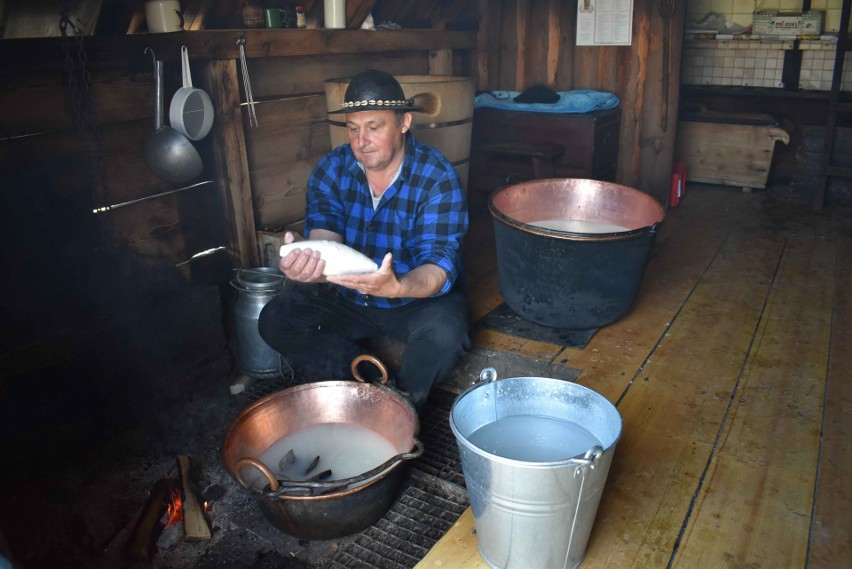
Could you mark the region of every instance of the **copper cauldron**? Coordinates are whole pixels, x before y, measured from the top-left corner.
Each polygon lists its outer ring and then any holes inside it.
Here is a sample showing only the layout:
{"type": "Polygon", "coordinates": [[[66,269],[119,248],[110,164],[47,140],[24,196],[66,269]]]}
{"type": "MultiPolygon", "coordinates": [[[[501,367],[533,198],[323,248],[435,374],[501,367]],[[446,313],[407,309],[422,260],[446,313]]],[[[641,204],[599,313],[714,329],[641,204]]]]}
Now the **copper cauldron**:
{"type": "Polygon", "coordinates": [[[665,210],[654,198],[636,189],[613,183],[594,180],[565,178],[530,181],[502,188],[491,194],[488,204],[494,223],[500,290],[507,306],[523,318],[544,326],[578,330],[598,328],[616,321],[627,313],[637,296],[658,228],[665,218],[665,210]]]}
{"type": "Polygon", "coordinates": [[[373,524],[390,508],[397,496],[403,478],[405,462],[422,455],[423,447],[418,439],[419,421],[413,405],[396,390],[387,386],[387,369],[373,356],[363,355],[352,362],[353,381],[322,381],[291,387],[262,398],[239,413],[228,430],[222,446],[223,461],[228,473],[251,493],[266,518],[279,530],[301,539],[331,539],[356,533],[373,524]],[[257,458],[276,441],[303,428],[322,423],[346,423],[361,426],[381,435],[395,447],[397,454],[379,466],[360,475],[342,480],[299,482],[277,480],[273,472],[257,458]],[[356,369],[362,361],[368,361],[379,367],[382,376],[379,383],[365,383],[356,369]],[[259,470],[267,484],[262,488],[246,483],[246,477],[254,469],[259,470]]]}

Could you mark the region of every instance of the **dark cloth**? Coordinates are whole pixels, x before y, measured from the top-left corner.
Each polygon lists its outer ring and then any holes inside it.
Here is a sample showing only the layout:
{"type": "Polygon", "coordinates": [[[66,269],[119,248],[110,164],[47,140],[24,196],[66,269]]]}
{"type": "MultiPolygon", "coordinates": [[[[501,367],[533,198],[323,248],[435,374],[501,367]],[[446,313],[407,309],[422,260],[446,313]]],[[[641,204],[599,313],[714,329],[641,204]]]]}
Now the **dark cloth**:
{"type": "Polygon", "coordinates": [[[548,87],[547,86],[539,84],[529,88],[512,100],[518,103],[543,103],[552,104],[558,102],[560,99],[560,95],[548,87]]]}
{"type": "MultiPolygon", "coordinates": [[[[468,212],[466,198],[455,169],[440,151],[418,142],[409,131],[406,135],[405,154],[400,175],[384,193],[378,206],[374,211],[366,177],[354,156],[349,144],[341,145],[324,156],[317,165],[308,182],[305,236],[313,229],[330,230],[343,236],[343,243],[371,258],[380,266],[386,252],[393,252],[393,269],[398,278],[424,264],[435,264],[447,273],[447,280],[439,294],[449,291],[461,277],[461,249],[463,237],[468,227],[468,212]]],[[[354,290],[341,288],[340,293],[355,302],[376,307],[394,307],[410,302],[410,298],[367,297],[354,290]]]]}
{"type": "Polygon", "coordinates": [[[299,378],[311,380],[333,380],[352,379],[350,365],[353,359],[365,351],[355,342],[371,337],[388,336],[402,340],[406,345],[401,365],[395,378],[397,388],[407,393],[415,406],[421,409],[435,381],[449,375],[464,350],[471,348],[468,333],[470,321],[470,308],[467,295],[457,288],[444,295],[416,300],[396,308],[379,308],[356,304],[339,295],[332,286],[288,283],[283,292],[269,302],[260,313],[258,325],[261,337],[274,349],[281,353],[293,368],[299,378]]]}

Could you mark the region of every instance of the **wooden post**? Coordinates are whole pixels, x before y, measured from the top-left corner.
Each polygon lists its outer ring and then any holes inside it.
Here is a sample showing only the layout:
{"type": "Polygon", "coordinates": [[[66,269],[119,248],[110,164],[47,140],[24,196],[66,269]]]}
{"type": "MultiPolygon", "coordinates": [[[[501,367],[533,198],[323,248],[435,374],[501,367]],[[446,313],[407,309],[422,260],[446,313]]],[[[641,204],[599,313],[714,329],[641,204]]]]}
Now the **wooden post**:
{"type": "Polygon", "coordinates": [[[216,181],[222,201],[229,239],[228,248],[233,259],[241,267],[245,268],[258,265],[258,253],[249,172],[240,103],[240,90],[235,60],[212,60],[205,67],[206,88],[214,105],[215,119],[212,132],[216,172],[216,181]]]}

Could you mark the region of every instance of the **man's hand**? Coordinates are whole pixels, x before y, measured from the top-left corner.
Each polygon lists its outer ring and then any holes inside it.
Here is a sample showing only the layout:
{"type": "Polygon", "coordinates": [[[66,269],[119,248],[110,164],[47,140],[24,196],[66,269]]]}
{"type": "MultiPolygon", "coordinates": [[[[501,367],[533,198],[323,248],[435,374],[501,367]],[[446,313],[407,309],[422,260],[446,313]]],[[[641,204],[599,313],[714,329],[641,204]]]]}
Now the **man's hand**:
{"type": "Polygon", "coordinates": [[[436,265],[427,263],[398,278],[392,267],[392,253],[387,253],[383,259],[382,263],[378,270],[372,273],[348,275],[328,276],[327,281],[358,291],[362,294],[388,298],[426,298],[438,293],[446,282],[447,274],[443,269],[436,265]]]}
{"type": "MultiPolygon", "coordinates": [[[[308,249],[296,249],[292,251],[280,260],[279,264],[279,268],[284,275],[289,279],[297,282],[312,283],[325,282],[326,280],[322,273],[326,263],[322,260],[319,252],[308,249]]],[[[294,234],[289,231],[285,233],[284,240],[284,245],[292,243],[296,240],[294,234]]]]}
{"type": "Polygon", "coordinates": [[[390,298],[399,297],[401,289],[401,285],[392,268],[392,255],[389,251],[384,257],[381,265],[376,272],[370,273],[343,275],[329,275],[326,281],[355,290],[362,294],[390,298]]]}

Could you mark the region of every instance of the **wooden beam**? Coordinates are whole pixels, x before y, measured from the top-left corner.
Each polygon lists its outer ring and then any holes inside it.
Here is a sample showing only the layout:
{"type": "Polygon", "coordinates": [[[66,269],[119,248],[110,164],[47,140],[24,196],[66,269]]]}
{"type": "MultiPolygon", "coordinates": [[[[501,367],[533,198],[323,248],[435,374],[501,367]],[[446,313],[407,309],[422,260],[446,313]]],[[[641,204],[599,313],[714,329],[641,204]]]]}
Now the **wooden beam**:
{"type": "Polygon", "coordinates": [[[245,143],[236,64],[234,60],[210,61],[205,67],[205,88],[210,95],[216,116],[212,132],[217,184],[221,198],[228,234],[227,246],[232,259],[241,267],[246,268],[258,265],[258,254],[250,182],[245,143]]]}
{"type": "MultiPolygon", "coordinates": [[[[130,68],[129,57],[138,54],[141,60],[145,48],[150,47],[162,61],[180,61],[180,45],[186,45],[192,60],[238,59],[239,55],[237,39],[245,37],[246,58],[363,53],[410,50],[473,49],[476,45],[476,31],[410,30],[339,30],[317,29],[305,30],[221,30],[156,34],[139,34],[120,36],[86,37],[84,43],[89,68],[111,67],[130,68]]],[[[0,41],[0,57],[4,63],[4,72],[17,69],[61,68],[65,59],[59,38],[30,38],[0,41]]]]}

